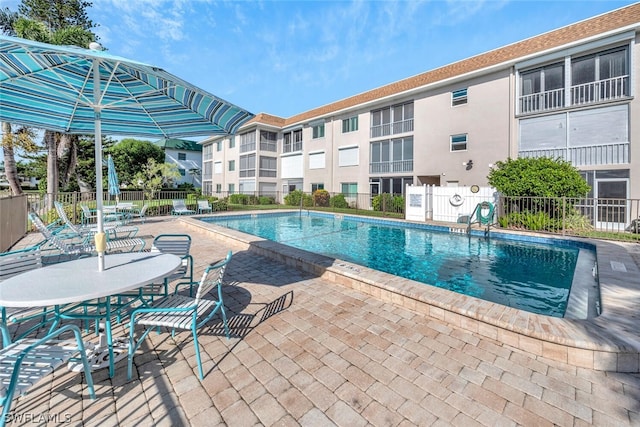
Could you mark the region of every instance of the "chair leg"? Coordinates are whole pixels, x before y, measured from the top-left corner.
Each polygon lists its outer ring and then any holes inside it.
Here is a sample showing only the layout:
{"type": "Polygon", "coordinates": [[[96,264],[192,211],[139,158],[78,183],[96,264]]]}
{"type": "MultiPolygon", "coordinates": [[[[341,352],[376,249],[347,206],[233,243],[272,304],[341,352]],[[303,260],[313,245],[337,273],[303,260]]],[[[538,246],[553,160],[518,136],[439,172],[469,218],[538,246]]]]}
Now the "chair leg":
{"type": "Polygon", "coordinates": [[[198,369],[200,380],[203,380],[204,378],[201,360],[199,345],[195,323],[192,329],[193,340],[195,349],[195,353],[198,367],[198,369]]]}

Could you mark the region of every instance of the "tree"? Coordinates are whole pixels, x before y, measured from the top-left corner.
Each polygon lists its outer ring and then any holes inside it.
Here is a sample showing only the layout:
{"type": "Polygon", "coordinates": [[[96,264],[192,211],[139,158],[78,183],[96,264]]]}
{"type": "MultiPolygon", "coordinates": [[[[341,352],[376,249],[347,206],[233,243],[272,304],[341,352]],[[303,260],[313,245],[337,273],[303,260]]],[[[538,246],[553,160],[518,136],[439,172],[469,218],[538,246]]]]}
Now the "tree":
{"type": "Polygon", "coordinates": [[[33,140],[34,136],[32,131],[26,127],[20,127],[14,130],[9,122],[2,122],[2,144],[5,163],[5,173],[12,195],[19,195],[23,193],[18,176],[17,164],[15,158],[15,148],[21,148],[30,151],[36,151],[37,147],[33,140]]]}
{"type": "Polygon", "coordinates": [[[589,192],[590,188],[577,169],[569,162],[559,159],[543,158],[527,158],[509,159],[505,161],[498,161],[487,177],[489,184],[505,196],[516,197],[566,197],[570,198],[583,197],[589,192]]]}
{"type": "Polygon", "coordinates": [[[164,163],[165,157],[164,151],[158,146],[148,141],[129,138],[125,138],[105,151],[112,156],[118,175],[119,180],[121,184],[137,186],[136,174],[146,166],[149,159],[153,159],[157,163],[164,163]]]}
{"type": "Polygon", "coordinates": [[[164,187],[172,186],[175,181],[181,176],[179,172],[176,164],[168,163],[158,163],[152,158],[149,159],[140,172],[135,175],[135,181],[138,187],[142,188],[146,199],[151,200],[154,198],[156,193],[164,187]]]}

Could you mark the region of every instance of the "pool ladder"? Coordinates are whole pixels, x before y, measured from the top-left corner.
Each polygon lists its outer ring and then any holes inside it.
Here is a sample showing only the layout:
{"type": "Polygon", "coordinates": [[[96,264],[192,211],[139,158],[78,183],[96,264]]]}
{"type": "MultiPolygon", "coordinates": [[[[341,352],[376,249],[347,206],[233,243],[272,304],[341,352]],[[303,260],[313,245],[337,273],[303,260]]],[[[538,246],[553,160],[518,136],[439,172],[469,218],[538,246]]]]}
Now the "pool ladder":
{"type": "Polygon", "coordinates": [[[471,228],[474,223],[476,223],[481,226],[485,224],[484,233],[484,237],[489,237],[490,233],[490,229],[492,224],[492,220],[494,213],[494,204],[485,201],[477,204],[472,214],[468,217],[467,222],[467,227],[466,231],[469,236],[470,234],[471,228]],[[483,209],[489,209],[487,215],[483,215],[482,212],[483,209]]]}

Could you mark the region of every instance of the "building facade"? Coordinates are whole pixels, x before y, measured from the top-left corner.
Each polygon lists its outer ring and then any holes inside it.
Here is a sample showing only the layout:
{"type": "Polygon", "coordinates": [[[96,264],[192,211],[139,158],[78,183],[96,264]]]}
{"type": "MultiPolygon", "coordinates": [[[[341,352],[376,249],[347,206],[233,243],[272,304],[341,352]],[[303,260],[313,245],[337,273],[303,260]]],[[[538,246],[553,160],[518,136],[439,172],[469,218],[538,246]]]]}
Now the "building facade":
{"type": "Polygon", "coordinates": [[[165,162],[175,164],[180,174],[180,178],[174,182],[178,185],[186,183],[194,185],[195,188],[202,188],[202,182],[203,146],[193,141],[178,139],[163,139],[153,143],[163,149],[165,156],[165,162]]]}
{"type": "Polygon", "coordinates": [[[348,196],[359,193],[403,193],[406,184],[455,185],[487,185],[487,174],[496,161],[519,157],[558,157],[569,161],[580,170],[592,188],[592,197],[640,198],[640,158],[631,151],[640,151],[640,104],[636,97],[640,72],[640,3],[629,6],[345,99],[285,119],[262,113],[246,124],[232,138],[211,138],[203,141],[203,193],[211,195],[238,193],[281,196],[298,189],[308,192],[323,189],[348,196]]]}

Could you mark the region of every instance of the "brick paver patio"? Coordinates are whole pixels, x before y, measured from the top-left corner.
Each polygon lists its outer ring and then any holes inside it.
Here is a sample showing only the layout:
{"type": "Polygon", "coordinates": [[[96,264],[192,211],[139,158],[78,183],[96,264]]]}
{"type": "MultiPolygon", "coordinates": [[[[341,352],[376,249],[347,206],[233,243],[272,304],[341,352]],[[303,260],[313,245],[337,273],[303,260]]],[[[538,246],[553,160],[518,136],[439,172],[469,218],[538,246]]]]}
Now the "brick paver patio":
{"type": "MultiPolygon", "coordinates": [[[[198,380],[193,344],[189,333],[177,333],[175,343],[169,333],[151,334],[136,357],[133,380],[126,380],[126,360],[117,364],[116,377],[109,379],[107,369],[95,372],[97,400],[89,400],[82,377],[63,368],[14,403],[14,425],[47,423],[94,426],[262,425],[347,426],[474,425],[497,426],[524,425],[529,426],[640,425],[640,375],[589,370],[534,356],[502,343],[388,303],[212,239],[210,235],[185,228],[178,220],[155,218],[140,226],[140,234],[147,238],[164,233],[190,233],[198,277],[205,264],[222,258],[230,248],[235,252],[226,276],[225,301],[231,313],[232,338],[227,341],[217,319],[200,335],[205,379],[198,380]]],[[[115,334],[125,334],[122,324],[115,334]]]]}

